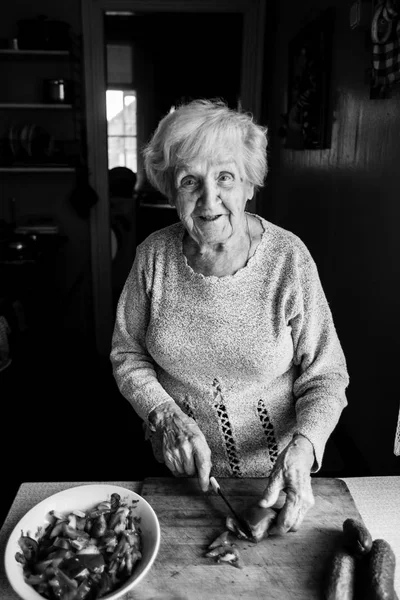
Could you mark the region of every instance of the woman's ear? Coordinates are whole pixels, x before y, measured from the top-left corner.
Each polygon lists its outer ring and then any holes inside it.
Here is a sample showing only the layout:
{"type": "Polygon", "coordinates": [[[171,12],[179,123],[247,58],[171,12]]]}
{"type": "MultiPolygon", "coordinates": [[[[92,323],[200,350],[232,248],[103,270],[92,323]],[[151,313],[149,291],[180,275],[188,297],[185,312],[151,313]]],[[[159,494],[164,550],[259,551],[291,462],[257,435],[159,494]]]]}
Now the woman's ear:
{"type": "Polygon", "coordinates": [[[254,184],[252,184],[248,183],[247,186],[248,186],[247,191],[247,199],[248,201],[252,200],[252,199],[254,195],[254,184]]]}

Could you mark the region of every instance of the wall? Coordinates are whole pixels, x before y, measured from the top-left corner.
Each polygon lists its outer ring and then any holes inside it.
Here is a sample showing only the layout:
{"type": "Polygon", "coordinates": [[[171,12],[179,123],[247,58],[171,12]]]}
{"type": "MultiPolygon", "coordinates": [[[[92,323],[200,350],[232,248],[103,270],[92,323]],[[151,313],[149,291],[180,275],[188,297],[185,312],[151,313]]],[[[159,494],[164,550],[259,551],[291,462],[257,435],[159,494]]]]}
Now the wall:
{"type": "MultiPolygon", "coordinates": [[[[400,280],[397,260],[400,252],[398,189],[400,185],[398,158],[400,154],[400,90],[395,91],[391,99],[371,100],[365,78],[371,63],[370,45],[366,41],[366,32],[349,28],[349,2],[323,0],[317,5],[307,1],[283,0],[270,7],[266,51],[268,76],[264,88],[266,121],[270,132],[270,167],[264,203],[258,209],[266,218],[298,234],[308,246],[316,261],[347,359],[351,381],[348,391],[349,404],[343,413],[339,427],[341,440],[350,439],[355,447],[346,445],[346,461],[353,466],[353,473],[393,474],[400,472],[400,459],[394,456],[393,447],[399,402],[398,389],[399,326],[397,320],[400,280]],[[286,110],[288,44],[295,34],[321,10],[329,6],[335,7],[331,85],[329,112],[332,118],[330,148],[325,150],[286,150],[278,133],[282,123],[281,116],[286,110]],[[353,452],[361,454],[354,460],[353,452]]],[[[371,3],[363,3],[363,7],[371,10],[371,3]]]]}
{"type": "MultiPolygon", "coordinates": [[[[0,219],[10,222],[10,198],[15,198],[17,224],[23,223],[27,218],[42,216],[55,222],[66,239],[58,252],[54,267],[49,276],[54,283],[53,288],[58,299],[58,308],[44,317],[41,326],[43,332],[48,325],[49,332],[57,332],[56,337],[61,346],[70,341],[74,345],[78,335],[81,347],[93,344],[90,251],[90,232],[88,219],[79,215],[70,198],[76,186],[75,173],[27,174],[22,175],[0,173],[0,219]]],[[[47,59],[39,63],[32,58],[2,61],[3,85],[1,96],[6,100],[32,101],[31,88],[37,102],[41,91],[41,78],[54,77],[70,67],[54,59],[47,59]]],[[[45,15],[50,19],[61,20],[69,23],[74,34],[80,37],[81,31],[80,0],[68,0],[56,3],[46,0],[37,0],[33,3],[23,0],[18,0],[0,9],[0,38],[12,38],[17,36],[17,20],[28,18],[35,18],[39,15],[45,15]]],[[[27,112],[20,111],[0,111],[0,137],[5,137],[10,122],[32,122],[41,125],[57,137],[74,138],[74,113],[35,110],[27,112]]]]}

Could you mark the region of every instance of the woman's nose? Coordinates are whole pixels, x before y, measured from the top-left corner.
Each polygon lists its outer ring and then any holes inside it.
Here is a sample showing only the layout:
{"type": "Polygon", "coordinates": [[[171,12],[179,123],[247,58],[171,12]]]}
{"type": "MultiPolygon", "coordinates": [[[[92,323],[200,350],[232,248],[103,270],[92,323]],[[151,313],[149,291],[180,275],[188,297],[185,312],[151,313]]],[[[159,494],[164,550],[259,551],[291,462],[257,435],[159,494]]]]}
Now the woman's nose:
{"type": "Polygon", "coordinates": [[[200,197],[199,199],[203,206],[203,207],[210,208],[220,203],[221,201],[218,195],[218,188],[214,182],[210,182],[206,181],[203,185],[201,191],[200,197]]]}

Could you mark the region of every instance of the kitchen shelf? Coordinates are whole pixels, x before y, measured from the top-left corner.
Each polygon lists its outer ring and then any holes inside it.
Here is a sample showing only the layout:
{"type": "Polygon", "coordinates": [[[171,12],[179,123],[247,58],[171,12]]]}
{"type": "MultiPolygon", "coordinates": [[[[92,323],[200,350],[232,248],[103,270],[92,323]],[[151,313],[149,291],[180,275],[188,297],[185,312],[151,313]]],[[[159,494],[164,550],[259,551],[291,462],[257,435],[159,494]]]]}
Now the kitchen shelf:
{"type": "Polygon", "coordinates": [[[72,104],[56,103],[0,103],[0,108],[3,109],[65,109],[73,109],[72,104]]]}
{"type": "Polygon", "coordinates": [[[52,167],[48,166],[38,167],[20,166],[22,167],[0,167],[0,172],[7,173],[31,173],[54,172],[73,172],[76,170],[74,167],[66,166],[56,166],[52,167]]]}
{"type": "Polygon", "coordinates": [[[13,77],[13,69],[18,67],[14,86],[9,94],[0,94],[0,124],[5,131],[0,137],[0,180],[5,188],[5,194],[0,194],[0,206],[8,195],[11,198],[23,192],[23,182],[32,187],[33,213],[41,207],[40,197],[41,191],[56,185],[62,190],[74,180],[82,162],[87,158],[80,154],[84,148],[84,134],[82,76],[82,44],[79,37],[73,37],[70,45],[59,43],[66,49],[26,48],[20,49],[0,48],[0,65],[6,68],[8,77],[13,77]],[[44,78],[57,72],[60,78],[70,82],[74,93],[71,97],[67,94],[64,98],[65,102],[57,101],[57,96],[41,96],[39,90],[44,78]],[[53,153],[44,154],[47,136],[53,138],[55,149],[53,153]],[[30,92],[25,94],[24,72],[29,74],[30,92]],[[67,136],[66,131],[70,133],[73,128],[73,139],[59,139],[67,136]],[[37,138],[39,147],[36,152],[35,142],[37,138]],[[49,66],[50,70],[43,71],[44,66],[49,66]],[[61,132],[57,129],[59,121],[61,132]],[[31,140],[32,148],[28,147],[31,140]]]}
{"type": "Polygon", "coordinates": [[[63,56],[68,57],[70,53],[68,50],[45,50],[23,49],[19,50],[11,49],[0,49],[0,55],[17,56],[54,56],[61,57],[63,56]]]}

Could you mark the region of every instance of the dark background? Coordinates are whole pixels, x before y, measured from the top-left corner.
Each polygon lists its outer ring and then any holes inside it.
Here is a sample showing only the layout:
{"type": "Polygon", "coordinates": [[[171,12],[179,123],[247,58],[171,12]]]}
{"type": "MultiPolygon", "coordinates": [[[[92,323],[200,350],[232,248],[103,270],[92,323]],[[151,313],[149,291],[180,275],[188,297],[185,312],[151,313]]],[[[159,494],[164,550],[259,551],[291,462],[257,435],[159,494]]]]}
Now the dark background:
{"type": "MultiPolygon", "coordinates": [[[[400,172],[397,164],[400,153],[400,106],[398,89],[386,100],[370,100],[368,80],[371,52],[366,29],[349,29],[349,7],[338,0],[317,4],[288,0],[267,3],[265,66],[262,82],[263,98],[262,124],[268,125],[270,173],[256,212],[295,233],[306,243],[316,261],[348,363],[351,381],[348,391],[349,404],[330,440],[320,475],[344,476],[400,474],[399,459],[392,454],[398,410],[397,367],[399,352],[398,310],[400,237],[398,233],[400,172]],[[286,108],[288,45],[300,28],[327,6],[335,8],[329,105],[331,147],[325,150],[299,151],[286,149],[279,133],[286,108]]],[[[161,472],[143,441],[141,425],[129,405],[116,388],[108,359],[96,355],[92,317],[89,220],[78,214],[69,198],[76,182],[71,175],[10,176],[0,172],[0,220],[11,221],[10,198],[16,198],[19,219],[31,214],[48,215],[59,223],[66,240],[27,275],[19,271],[11,285],[24,288],[24,305],[29,316],[27,329],[22,336],[11,318],[13,364],[0,374],[1,424],[1,455],[7,468],[7,486],[2,493],[3,515],[22,481],[134,480],[161,472]]],[[[160,116],[179,98],[221,96],[235,106],[238,92],[241,24],[239,17],[184,17],[166,21],[166,17],[137,17],[138,56],[146,56],[139,85],[149,94],[152,83],[154,102],[143,116],[150,134],[160,116]],[[197,49],[189,60],[188,48],[197,49]]],[[[33,3],[17,0],[9,7],[0,9],[0,37],[14,37],[17,19],[42,13],[68,21],[79,35],[81,28],[79,0],[70,0],[59,5],[42,0],[33,3]]],[[[138,212],[138,240],[175,219],[172,210],[148,209],[138,212]]],[[[12,71],[13,80],[26,89],[22,66],[12,71]]],[[[0,296],[7,298],[14,293],[2,275],[0,296]]],[[[4,112],[0,112],[1,137],[7,124],[4,112]]],[[[10,67],[1,65],[3,81],[10,77],[10,67]]]]}
{"type": "Polygon", "coordinates": [[[239,14],[190,14],[168,13],[140,14],[129,16],[106,15],[104,21],[104,33],[107,41],[134,40],[133,62],[136,71],[144,81],[138,84],[149,85],[149,79],[153,81],[154,98],[152,104],[155,117],[155,124],[168,112],[171,106],[179,102],[201,97],[208,98],[221,96],[230,106],[235,107],[240,96],[240,80],[242,25],[243,17],[239,14]]]}

